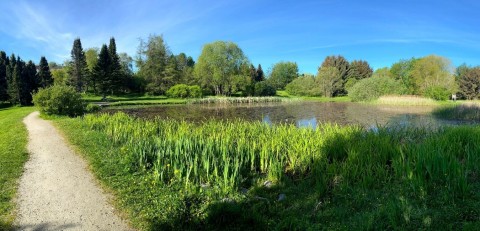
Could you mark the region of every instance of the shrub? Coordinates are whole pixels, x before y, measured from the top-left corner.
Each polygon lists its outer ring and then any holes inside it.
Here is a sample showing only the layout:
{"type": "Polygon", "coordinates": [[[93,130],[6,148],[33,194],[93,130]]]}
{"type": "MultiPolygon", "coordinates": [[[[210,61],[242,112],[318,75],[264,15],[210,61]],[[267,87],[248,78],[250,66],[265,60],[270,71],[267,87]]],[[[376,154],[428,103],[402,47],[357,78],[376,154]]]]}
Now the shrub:
{"type": "Polygon", "coordinates": [[[272,96],[276,95],[276,89],[270,82],[266,81],[260,81],[255,84],[254,91],[254,95],[257,96],[272,96]]]}
{"type": "Polygon", "coordinates": [[[202,89],[197,85],[192,85],[194,86],[189,86],[189,90],[188,88],[190,98],[201,98],[202,96],[202,89]]]}
{"type": "Polygon", "coordinates": [[[357,82],[354,86],[350,88],[349,93],[350,98],[354,101],[369,101],[377,99],[381,96],[385,95],[394,94],[404,94],[404,87],[398,82],[390,78],[386,77],[372,77],[370,78],[363,79],[357,82]]]}
{"type": "Polygon", "coordinates": [[[72,117],[78,116],[83,114],[85,110],[85,104],[82,99],[80,94],[76,92],[74,88],[67,86],[59,85],[55,85],[44,89],[40,89],[37,93],[33,95],[33,101],[36,106],[40,108],[41,112],[50,115],[66,115],[72,117]]]}
{"type": "Polygon", "coordinates": [[[314,77],[309,76],[304,77],[296,78],[285,87],[286,91],[291,95],[302,96],[319,96],[321,95],[321,91],[316,82],[314,77]]]}
{"type": "Polygon", "coordinates": [[[439,86],[434,86],[426,89],[425,93],[425,97],[426,96],[435,100],[439,100],[443,101],[448,100],[450,95],[450,91],[447,88],[439,86]]]}
{"type": "Polygon", "coordinates": [[[101,110],[101,107],[99,105],[95,104],[88,104],[86,107],[86,112],[90,113],[97,112],[101,110]]]}
{"type": "Polygon", "coordinates": [[[189,86],[185,84],[178,84],[176,85],[171,87],[166,93],[168,97],[177,98],[200,98],[202,95],[202,91],[200,87],[196,85],[190,86],[189,86]]]}

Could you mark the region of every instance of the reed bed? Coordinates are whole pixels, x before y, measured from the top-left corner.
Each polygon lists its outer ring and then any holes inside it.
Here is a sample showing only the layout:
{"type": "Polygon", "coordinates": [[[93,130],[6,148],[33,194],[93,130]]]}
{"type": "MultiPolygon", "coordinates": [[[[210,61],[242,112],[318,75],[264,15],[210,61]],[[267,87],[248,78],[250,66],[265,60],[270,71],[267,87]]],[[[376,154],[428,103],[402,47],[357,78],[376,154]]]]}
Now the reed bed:
{"type": "Polygon", "coordinates": [[[465,103],[457,105],[450,106],[446,106],[438,108],[433,111],[433,115],[437,117],[442,119],[458,121],[467,122],[480,122],[480,104],[471,102],[473,103],[465,103]]]}
{"type": "Polygon", "coordinates": [[[232,121],[211,121],[199,124],[162,119],[144,120],[118,113],[113,115],[99,114],[75,119],[65,118],[58,122],[71,142],[79,145],[90,161],[97,175],[114,191],[136,228],[143,230],[225,230],[229,229],[246,230],[342,230],[349,226],[361,230],[430,230],[439,229],[474,230],[478,225],[480,213],[480,128],[472,126],[448,127],[432,130],[425,128],[388,127],[371,130],[356,126],[319,125],[316,129],[295,127],[287,124],[269,125],[258,122],[232,121]]]}
{"type": "Polygon", "coordinates": [[[403,95],[395,96],[389,95],[391,96],[382,96],[374,102],[379,104],[398,105],[417,106],[421,106],[438,105],[438,102],[432,99],[422,97],[413,95],[403,95]]]}
{"type": "Polygon", "coordinates": [[[434,189],[440,187],[460,195],[467,192],[467,172],[472,170],[472,165],[466,165],[461,163],[478,163],[480,148],[475,142],[480,140],[480,132],[468,132],[466,128],[461,132],[450,134],[449,127],[435,133],[416,128],[380,129],[374,133],[357,126],[340,127],[336,125],[326,124],[313,129],[299,129],[292,125],[282,125],[270,126],[264,123],[239,121],[227,122],[211,121],[201,125],[171,120],[144,120],[130,117],[122,113],[112,115],[103,114],[99,116],[88,115],[84,118],[90,128],[107,134],[115,144],[120,146],[125,162],[133,172],[151,171],[163,185],[182,184],[187,189],[197,189],[204,185],[210,186],[222,195],[227,195],[235,192],[247,182],[262,177],[273,182],[281,182],[283,178],[309,180],[322,195],[331,192],[333,183],[342,178],[342,186],[369,188],[399,180],[420,190],[434,189]],[[467,142],[469,148],[452,149],[452,143],[439,134],[455,135],[455,144],[467,142]]]}
{"type": "Polygon", "coordinates": [[[212,103],[221,104],[231,104],[250,103],[261,103],[276,102],[280,102],[291,101],[291,99],[288,99],[280,97],[206,97],[208,98],[194,99],[190,100],[189,103],[196,104],[214,104],[212,103]]]}

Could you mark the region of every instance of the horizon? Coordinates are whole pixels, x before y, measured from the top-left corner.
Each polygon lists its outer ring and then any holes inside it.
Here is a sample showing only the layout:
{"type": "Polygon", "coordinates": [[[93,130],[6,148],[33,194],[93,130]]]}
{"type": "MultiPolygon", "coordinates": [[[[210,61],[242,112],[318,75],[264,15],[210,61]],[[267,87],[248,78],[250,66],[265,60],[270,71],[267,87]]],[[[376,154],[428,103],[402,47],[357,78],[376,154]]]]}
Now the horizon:
{"type": "Polygon", "coordinates": [[[225,2],[203,1],[193,2],[181,1],[172,3],[152,1],[133,2],[127,1],[102,1],[91,3],[87,0],[71,2],[56,2],[51,0],[39,2],[23,0],[2,3],[0,19],[4,22],[0,28],[0,49],[9,54],[14,53],[26,61],[31,60],[37,64],[42,55],[50,62],[62,63],[69,59],[74,39],[80,37],[84,50],[93,47],[100,47],[112,37],[116,39],[118,52],[125,52],[135,59],[139,38],[146,38],[151,34],[162,35],[173,54],[185,53],[196,61],[204,45],[218,40],[231,41],[239,46],[255,67],[260,63],[266,72],[277,62],[289,61],[298,63],[300,73],[315,74],[319,66],[328,55],[342,55],[348,60],[366,60],[374,70],[389,66],[403,59],[418,58],[433,54],[448,58],[455,67],[465,63],[471,66],[480,65],[480,59],[477,55],[480,51],[480,33],[475,31],[480,22],[475,13],[480,7],[480,3],[473,1],[449,2],[425,1],[379,2],[335,1],[331,0],[294,2],[256,1],[233,1],[225,2]]]}

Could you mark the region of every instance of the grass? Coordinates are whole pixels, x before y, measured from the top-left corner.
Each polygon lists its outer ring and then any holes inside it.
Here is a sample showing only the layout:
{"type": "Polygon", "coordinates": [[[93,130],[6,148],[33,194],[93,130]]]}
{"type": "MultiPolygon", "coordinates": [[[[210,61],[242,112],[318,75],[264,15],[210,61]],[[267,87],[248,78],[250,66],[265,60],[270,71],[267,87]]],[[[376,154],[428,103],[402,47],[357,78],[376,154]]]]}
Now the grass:
{"type": "Polygon", "coordinates": [[[359,230],[400,230],[439,229],[474,230],[480,223],[480,128],[463,126],[442,128],[434,131],[418,128],[382,128],[374,131],[355,126],[322,125],[314,129],[303,129],[288,125],[269,126],[258,122],[253,123],[241,121],[219,122],[212,121],[202,124],[168,120],[141,120],[120,113],[113,115],[87,115],[83,119],[59,118],[54,120],[73,144],[77,145],[90,162],[97,176],[117,194],[119,206],[128,213],[135,226],[142,230],[319,230],[323,229],[344,230],[354,227],[359,230]]]}
{"type": "Polygon", "coordinates": [[[12,228],[12,223],[14,219],[14,211],[15,207],[13,200],[17,191],[17,181],[22,174],[23,166],[28,158],[28,154],[26,149],[27,139],[27,131],[21,120],[27,115],[35,109],[28,107],[11,107],[9,108],[1,108],[0,111],[0,173],[0,230],[8,230],[12,228]]]}
{"type": "Polygon", "coordinates": [[[435,106],[443,104],[448,101],[446,101],[442,103],[441,101],[436,101],[432,99],[419,96],[411,95],[401,95],[399,96],[382,96],[378,99],[372,102],[374,104],[399,105],[397,106],[435,106]]]}
{"type": "Polygon", "coordinates": [[[480,105],[475,103],[462,103],[464,104],[451,105],[437,108],[433,111],[433,115],[438,118],[443,119],[456,121],[469,122],[480,122],[480,105]]]}

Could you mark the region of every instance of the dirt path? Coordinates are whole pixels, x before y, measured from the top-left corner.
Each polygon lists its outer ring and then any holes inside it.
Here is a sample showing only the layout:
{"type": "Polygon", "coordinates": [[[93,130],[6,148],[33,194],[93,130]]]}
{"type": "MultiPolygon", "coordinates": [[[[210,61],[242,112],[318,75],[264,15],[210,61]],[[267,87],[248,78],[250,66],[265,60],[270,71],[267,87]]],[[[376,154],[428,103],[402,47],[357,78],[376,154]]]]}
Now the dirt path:
{"type": "Polygon", "coordinates": [[[18,214],[15,224],[18,230],[131,230],[114,212],[114,208],[108,203],[108,198],[97,185],[93,176],[87,169],[86,162],[72,151],[51,123],[40,118],[38,112],[33,112],[24,119],[29,135],[28,150],[31,156],[25,167],[25,171],[20,182],[18,198],[18,214]]]}

